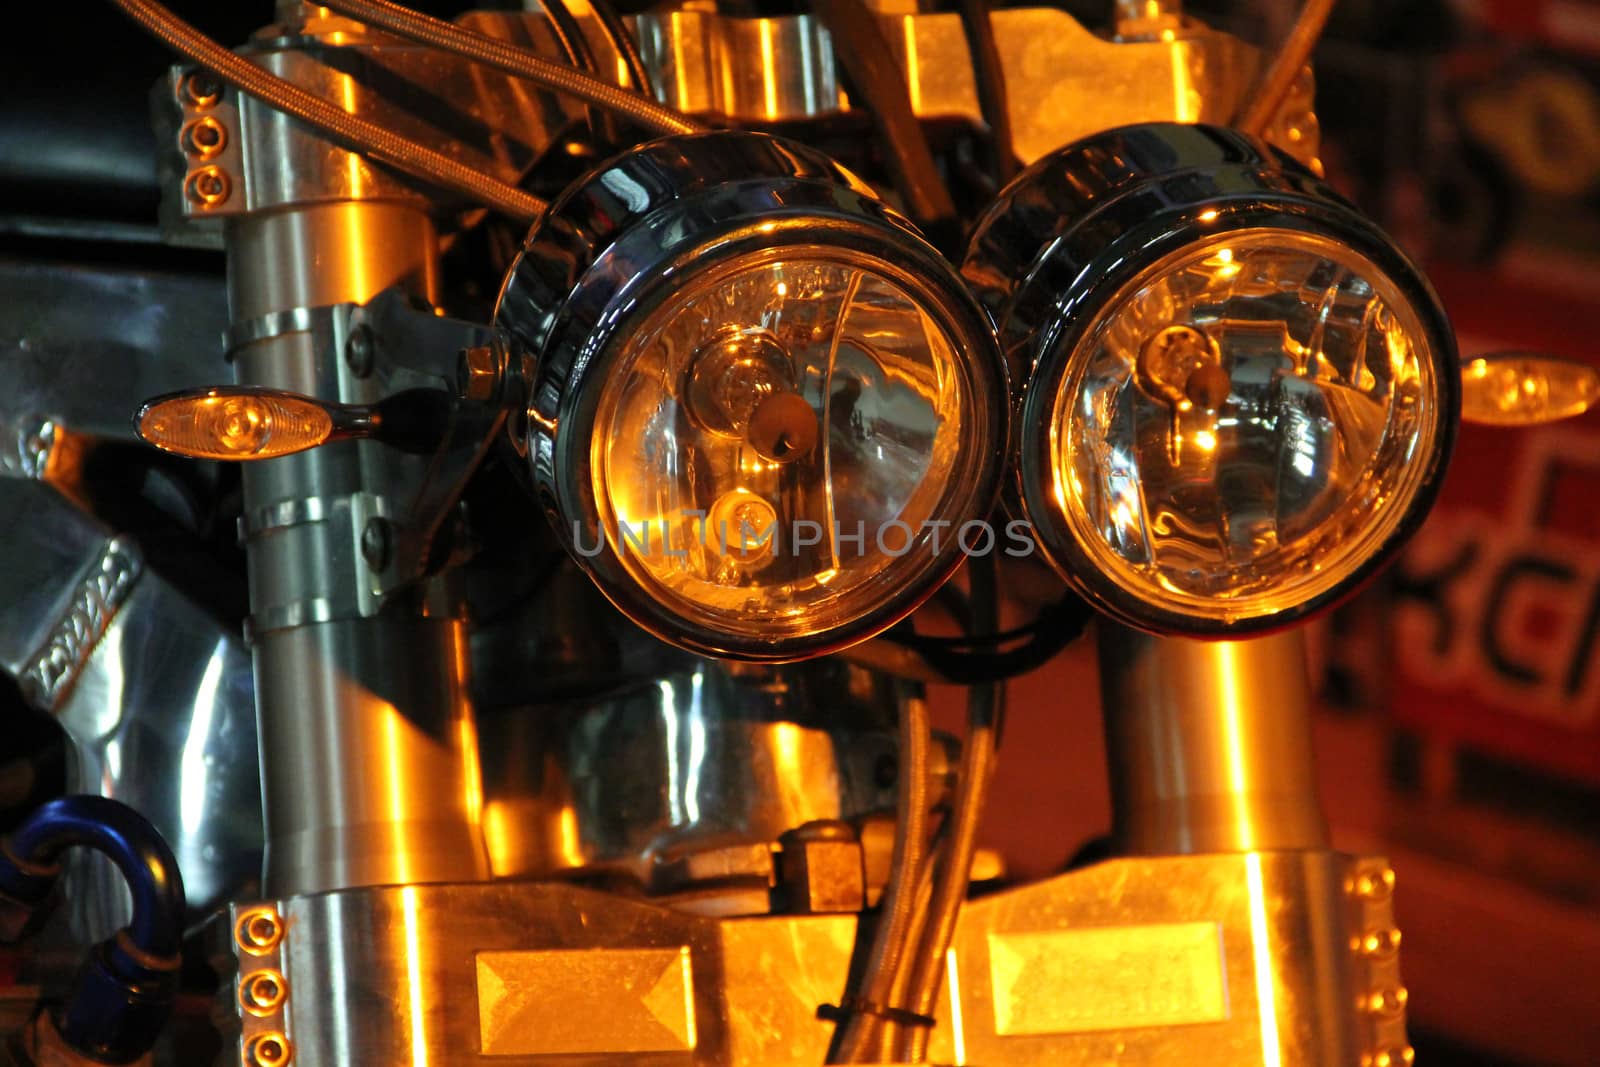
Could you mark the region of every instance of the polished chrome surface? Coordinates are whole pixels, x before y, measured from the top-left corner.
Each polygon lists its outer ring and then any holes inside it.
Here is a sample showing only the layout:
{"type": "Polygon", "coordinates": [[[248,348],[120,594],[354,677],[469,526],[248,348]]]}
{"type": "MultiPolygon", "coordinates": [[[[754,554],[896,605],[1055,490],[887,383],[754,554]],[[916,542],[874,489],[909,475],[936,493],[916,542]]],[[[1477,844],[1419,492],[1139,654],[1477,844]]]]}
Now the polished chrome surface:
{"type": "MultiPolygon", "coordinates": [[[[228,939],[239,972],[224,982],[223,1001],[239,1025],[238,1047],[277,1035],[293,1039],[297,1064],[321,1067],[350,1063],[564,1065],[593,1064],[809,1065],[824,1062],[835,1026],[817,1013],[843,996],[856,938],[855,915],[712,918],[568,885],[501,883],[379,887],[237,905],[217,931],[228,939]],[[268,1011],[251,1011],[241,996],[262,973],[281,980],[289,993],[268,1011]]],[[[1117,859],[970,902],[963,911],[950,954],[929,1060],[946,1064],[1253,1064],[1262,1067],[1354,1067],[1387,1052],[1394,1067],[1409,1062],[1391,919],[1385,909],[1394,878],[1383,861],[1314,850],[1117,859]]]]}
{"type": "MultiPolygon", "coordinates": [[[[1119,125],[1145,121],[1225,122],[1235,113],[1261,62],[1257,48],[1191,20],[1114,41],[1094,34],[1062,10],[1019,7],[993,12],[995,39],[1008,85],[1014,148],[1025,163],[1084,136],[1119,125]]],[[[367,32],[344,19],[317,18],[293,35],[261,37],[250,46],[251,55],[274,73],[505,180],[512,180],[580,110],[573,102],[450,56],[367,32]],[[505,132],[491,143],[485,128],[505,132]]],[[[186,90],[189,71],[179,67],[155,91],[163,145],[163,225],[169,240],[218,245],[221,220],[289,203],[416,198],[417,188],[230,90],[197,99],[186,90]],[[200,123],[212,125],[221,135],[196,140],[191,133],[200,123]]],[[[810,14],[767,18],[727,16],[688,8],[636,17],[642,55],[661,101],[690,113],[718,113],[738,122],[759,123],[825,117],[851,108],[839,86],[830,37],[810,14]]],[[[921,117],[983,121],[959,16],[880,8],[879,16],[895,59],[905,72],[911,105],[921,117]]],[[[1315,164],[1320,143],[1308,73],[1286,99],[1266,137],[1307,164],[1315,164]]],[[[538,14],[478,11],[461,16],[462,25],[553,57],[560,54],[546,20],[538,14]]],[[[596,18],[579,16],[580,31],[596,56],[614,55],[596,18]]],[[[599,75],[625,82],[622,67],[603,64],[599,75]]]]}
{"type": "MultiPolygon", "coordinates": [[[[1014,149],[1025,164],[1086,135],[1118,126],[1144,121],[1225,122],[1236,112],[1261,63],[1258,50],[1233,37],[1176,15],[1177,4],[1162,2],[1152,17],[1148,4],[1139,3],[1125,40],[1108,40],[1091,32],[1064,11],[1047,8],[1010,8],[992,12],[996,45],[1006,79],[1014,149]]],[[[646,13],[636,19],[643,54],[662,102],[692,113],[714,112],[747,122],[799,120],[844,112],[851,106],[839,87],[829,33],[810,15],[763,18],[730,16],[690,8],[646,13]]],[[[879,6],[885,36],[906,77],[910,102],[918,116],[982,120],[967,44],[958,15],[889,11],[879,6]]],[[[1268,133],[1268,139],[1310,165],[1316,160],[1321,136],[1311,107],[1312,87],[1309,76],[1296,85],[1268,133]]]]}
{"type": "MultiPolygon", "coordinates": [[[[697,854],[754,845],[769,850],[785,832],[814,820],[849,818],[893,806],[894,702],[886,684],[864,671],[825,659],[787,667],[743,669],[703,660],[599,699],[499,710],[481,715],[485,837],[496,876],[621,875],[652,891],[674,891],[696,882],[697,854]]],[[[764,867],[747,873],[764,888],[772,870],[769,856],[764,867]]]]}
{"type": "Polygon", "coordinates": [[[293,886],[310,892],[355,885],[395,884],[467,879],[489,873],[479,828],[482,797],[474,719],[461,686],[466,670],[462,625],[451,620],[383,617],[290,627],[264,636],[255,647],[256,676],[263,708],[260,725],[268,833],[264,877],[268,890],[293,886]]]}
{"type": "MultiPolygon", "coordinates": [[[[439,51],[370,32],[348,20],[317,16],[262,32],[243,51],[275,75],[363,117],[503,180],[514,181],[582,107],[511,77],[439,51]]],[[[189,91],[193,68],[177,67],[154,90],[163,196],[161,211],[164,238],[175,243],[221,246],[222,224],[239,217],[293,205],[374,202],[438,203],[445,194],[426,189],[304,128],[267,105],[226,87],[199,97],[189,91]],[[202,125],[215,133],[197,140],[193,132],[202,125]]],[[[559,55],[547,24],[513,15],[480,11],[464,18],[473,28],[523,44],[547,55],[559,55]]],[[[605,46],[597,25],[592,27],[597,52],[605,46]]]]}
{"type": "MultiPolygon", "coordinates": [[[[70,742],[70,790],[122,800],[151,821],[170,845],[182,869],[191,912],[200,915],[257,884],[262,837],[250,658],[241,641],[141,563],[137,549],[93,520],[46,484],[0,477],[0,546],[7,564],[0,568],[0,665],[16,679],[27,702],[56,718],[70,742]]],[[[104,863],[86,856],[70,858],[69,921],[75,935],[94,941],[126,923],[128,901],[121,876],[104,863]]]]}
{"type": "Polygon", "coordinates": [[[1311,698],[1303,631],[1293,630],[1251,640],[1206,642],[1148,635],[1105,621],[1097,635],[1113,812],[1113,848],[1130,856],[1326,848],[1327,831],[1316,790],[1310,727],[1311,698]]]}
{"type": "Polygon", "coordinates": [[[72,432],[119,441],[135,441],[130,413],[139,399],[215,381],[219,373],[217,336],[227,322],[226,296],[220,280],[208,276],[137,272],[84,265],[0,259],[0,289],[7,297],[0,305],[0,365],[5,369],[5,388],[0,391],[0,420],[11,423],[11,432],[0,438],[0,467],[13,474],[13,462],[36,448],[28,443],[41,421],[72,432]]]}
{"type": "Polygon", "coordinates": [[[762,135],[727,131],[652,142],[607,163],[573,188],[535,228],[503,287],[495,316],[529,377],[526,446],[533,477],[561,539],[619,610],[659,637],[701,654],[780,662],[834,650],[881,630],[909,613],[960,564],[962,549],[950,529],[988,514],[997,490],[1007,415],[1004,378],[987,321],[941,255],[849,173],[813,149],[762,135]],[[790,463],[766,462],[750,448],[730,473],[727,449],[673,447],[679,432],[697,443],[713,435],[687,423],[611,420],[625,386],[647,413],[664,377],[686,370],[674,360],[652,380],[650,368],[683,344],[704,345],[707,337],[671,338],[641,351],[634,341],[685,302],[712,326],[743,327],[773,301],[794,311],[780,317],[801,352],[795,386],[819,420],[817,456],[790,463]],[[699,582],[706,551],[692,551],[673,583],[641,580],[639,566],[684,555],[678,541],[663,547],[662,524],[695,530],[777,529],[769,556],[753,559],[747,591],[736,559],[699,582]],[[871,470],[877,456],[894,466],[925,462],[924,434],[935,454],[951,452],[942,477],[930,476],[910,500],[892,496],[908,487],[871,470]],[[867,312],[859,329],[885,331],[868,343],[834,329],[828,313],[860,292],[867,312]],[[698,476],[670,477],[701,466],[723,500],[684,499],[674,494],[698,476]],[[656,476],[663,476],[659,515],[629,513],[656,476]],[[780,265],[828,263],[828,270],[785,277],[780,265]],[[611,450],[636,449],[636,471],[620,470],[611,450]],[[758,502],[737,494],[734,475],[766,492],[758,502]],[[926,355],[941,335],[946,359],[926,355]],[[836,370],[834,356],[854,361],[848,372],[836,370]],[[716,505],[732,503],[724,527],[716,505]],[[641,541],[638,520],[651,521],[641,541]],[[882,347],[881,361],[864,350],[882,347]]]}
{"type": "MultiPolygon", "coordinates": [[[[430,582],[407,608],[377,616],[394,577],[392,553],[363,551],[370,528],[384,542],[427,472],[426,461],[369,441],[350,441],[248,466],[242,473],[267,837],[264,881],[269,893],[313,892],[355,885],[471,879],[490,872],[480,830],[481,795],[475,733],[467,693],[465,639],[442,585],[430,582]]],[[[302,308],[361,306],[391,288],[428,300],[436,288],[434,228],[420,204],[377,200],[318,203],[231,219],[227,229],[229,307],[236,324],[302,308]]],[[[314,329],[261,335],[232,354],[239,383],[287,390],[343,404],[381,401],[391,379],[372,368],[391,363],[352,349],[357,323],[350,315],[312,315],[314,329]]],[[[273,125],[253,133],[252,150],[293,157],[293,129],[273,125]]]]}
{"type": "Polygon", "coordinates": [[[734,17],[688,7],[678,10],[648,11],[635,18],[641,53],[661,101],[689,113],[719,113],[754,120],[774,121],[813,117],[840,112],[843,102],[829,33],[812,14],[777,17],[734,17]]]}
{"type": "Polygon", "coordinates": [[[1454,336],[1436,295],[1396,243],[1317,178],[1242,134],[1219,127],[1158,123],[1103,132],[1051,155],[1014,181],[977,223],[962,271],[996,319],[1019,394],[1013,492],[1049,562],[1095,606],[1129,624],[1164,632],[1229,636],[1275,628],[1329,604],[1391,559],[1428,512],[1448,464],[1459,406],[1454,336]]]}

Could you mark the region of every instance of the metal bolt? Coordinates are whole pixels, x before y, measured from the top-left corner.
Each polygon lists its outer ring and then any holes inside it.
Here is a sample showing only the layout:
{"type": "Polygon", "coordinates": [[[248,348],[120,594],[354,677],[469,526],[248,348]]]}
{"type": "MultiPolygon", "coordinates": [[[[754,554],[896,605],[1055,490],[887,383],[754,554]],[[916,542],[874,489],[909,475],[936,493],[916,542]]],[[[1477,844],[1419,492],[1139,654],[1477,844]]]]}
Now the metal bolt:
{"type": "Polygon", "coordinates": [[[386,568],[390,560],[392,539],[389,521],[381,517],[370,518],[361,532],[361,550],[363,557],[371,568],[376,571],[381,571],[386,568]]]}
{"type": "Polygon", "coordinates": [[[491,346],[476,346],[462,350],[458,363],[457,378],[458,392],[463,399],[478,402],[485,402],[493,399],[498,394],[502,376],[496,352],[491,346]]]}
{"type": "Polygon", "coordinates": [[[287,981],[281,973],[276,970],[268,968],[242,976],[240,981],[239,998],[241,1006],[251,1014],[264,1017],[273,1013],[284,1003],[288,995],[287,981]]]}
{"type": "Polygon", "coordinates": [[[225,201],[230,194],[231,184],[225,172],[213,166],[201,169],[190,174],[185,184],[186,195],[191,202],[200,207],[207,208],[213,207],[225,201]]]}
{"type": "Polygon", "coordinates": [[[227,144],[227,131],[214,117],[205,116],[187,125],[184,129],[182,137],[182,144],[185,151],[202,159],[209,159],[220,153],[227,144]]]}
{"type": "Polygon", "coordinates": [[[191,106],[203,109],[215,105],[221,97],[222,85],[209,71],[197,71],[188,75],[183,81],[183,91],[191,106]]]}
{"type": "Polygon", "coordinates": [[[293,1059],[293,1046],[287,1036],[274,1030],[256,1034],[249,1039],[244,1051],[243,1060],[247,1067],[282,1067],[293,1059]]]}
{"type": "Polygon", "coordinates": [[[240,948],[253,955],[263,955],[273,950],[281,942],[283,935],[283,924],[277,913],[269,908],[255,908],[241,914],[235,925],[235,940],[240,948]]]}
{"type": "Polygon", "coordinates": [[[346,341],[344,352],[346,363],[352,374],[359,378],[365,378],[372,372],[375,360],[375,339],[370,328],[365,325],[357,325],[352,331],[346,341]]]}

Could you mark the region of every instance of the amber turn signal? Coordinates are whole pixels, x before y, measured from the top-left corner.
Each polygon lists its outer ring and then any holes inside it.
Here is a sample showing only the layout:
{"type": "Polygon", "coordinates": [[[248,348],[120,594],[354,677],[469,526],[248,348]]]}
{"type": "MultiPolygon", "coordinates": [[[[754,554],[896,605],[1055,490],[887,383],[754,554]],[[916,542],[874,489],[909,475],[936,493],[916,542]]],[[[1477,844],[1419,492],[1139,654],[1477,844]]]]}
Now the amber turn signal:
{"type": "Polygon", "coordinates": [[[244,387],[210,387],[161,396],[146,403],[136,415],[137,432],[142,439],[157,448],[187,457],[225,461],[261,460],[296,453],[321,445],[334,434],[332,414],[315,400],[292,393],[244,387]]]}

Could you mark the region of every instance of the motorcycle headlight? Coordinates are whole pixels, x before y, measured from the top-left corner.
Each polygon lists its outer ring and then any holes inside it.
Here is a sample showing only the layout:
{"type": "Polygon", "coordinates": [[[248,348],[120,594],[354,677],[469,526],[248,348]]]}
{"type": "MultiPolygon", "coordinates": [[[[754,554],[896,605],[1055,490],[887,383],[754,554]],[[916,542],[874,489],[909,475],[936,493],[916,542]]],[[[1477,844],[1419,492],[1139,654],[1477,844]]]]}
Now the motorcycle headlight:
{"type": "Polygon", "coordinates": [[[1243,134],[1215,128],[1162,124],[1112,130],[1054,153],[1019,176],[978,224],[963,270],[995,316],[1020,394],[1015,493],[1049,562],[1098,606],[1126,622],[1156,631],[1225,636],[1284,624],[1336,599],[1391,555],[1429,508],[1447,460],[1461,403],[1453,334],[1427,282],[1387,237],[1312,175],[1243,134]]]}
{"type": "Polygon", "coordinates": [[[987,517],[998,493],[1007,406],[1004,370],[989,322],[953,268],[904,221],[844,170],[815,152],[765,136],[730,132],[658,141],[619,157],[579,181],[537,225],[505,284],[496,315],[529,382],[525,444],[537,490],[572,553],[619,608],[654,634],[698,652],[749,659],[794,659],[836,649],[891,625],[918,605],[960,562],[959,527],[987,517]]]}

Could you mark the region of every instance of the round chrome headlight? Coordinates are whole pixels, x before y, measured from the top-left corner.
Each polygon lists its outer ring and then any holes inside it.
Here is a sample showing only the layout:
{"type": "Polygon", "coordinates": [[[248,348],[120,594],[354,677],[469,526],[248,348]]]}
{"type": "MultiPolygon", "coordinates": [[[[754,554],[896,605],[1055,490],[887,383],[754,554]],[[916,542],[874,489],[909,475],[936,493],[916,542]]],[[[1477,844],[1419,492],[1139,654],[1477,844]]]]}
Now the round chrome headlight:
{"type": "Polygon", "coordinates": [[[811,150],[755,134],[727,132],[654,142],[608,163],[582,180],[537,224],[502,293],[497,315],[530,382],[525,443],[538,490],[569,549],[617,607],[658,636],[701,653],[763,660],[800,659],[860,640],[904,617],[949,575],[961,558],[955,528],[988,515],[997,494],[1005,440],[1006,382],[992,328],[956,272],[915,230],[839,166],[811,150]]]}
{"type": "Polygon", "coordinates": [[[1058,151],[1019,176],[980,223],[963,269],[995,316],[1020,389],[1015,494],[1047,559],[1081,592],[1121,620],[1156,631],[1225,636],[1284,624],[1336,599],[1392,554],[1427,511],[1445,466],[1459,412],[1459,381],[1452,331],[1426,281],[1386,236],[1308,172],[1238,132],[1198,126],[1148,125],[1112,131],[1058,151]]]}

